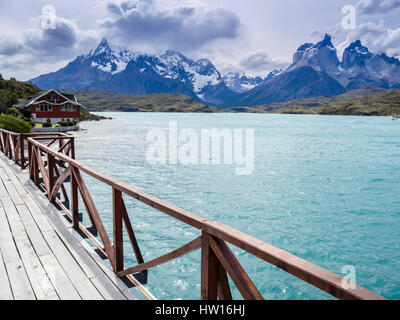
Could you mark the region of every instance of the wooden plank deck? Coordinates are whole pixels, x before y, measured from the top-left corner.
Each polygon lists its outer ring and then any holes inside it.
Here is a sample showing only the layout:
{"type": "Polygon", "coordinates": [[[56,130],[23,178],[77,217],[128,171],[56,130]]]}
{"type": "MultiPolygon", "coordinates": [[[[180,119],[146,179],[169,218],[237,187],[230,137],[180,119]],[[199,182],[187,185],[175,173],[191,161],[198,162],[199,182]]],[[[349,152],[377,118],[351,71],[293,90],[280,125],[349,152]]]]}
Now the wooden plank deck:
{"type": "Polygon", "coordinates": [[[62,217],[56,209],[29,180],[27,170],[23,171],[1,153],[0,158],[0,300],[137,300],[136,296],[132,293],[125,283],[112,272],[94,250],[62,217]]]}

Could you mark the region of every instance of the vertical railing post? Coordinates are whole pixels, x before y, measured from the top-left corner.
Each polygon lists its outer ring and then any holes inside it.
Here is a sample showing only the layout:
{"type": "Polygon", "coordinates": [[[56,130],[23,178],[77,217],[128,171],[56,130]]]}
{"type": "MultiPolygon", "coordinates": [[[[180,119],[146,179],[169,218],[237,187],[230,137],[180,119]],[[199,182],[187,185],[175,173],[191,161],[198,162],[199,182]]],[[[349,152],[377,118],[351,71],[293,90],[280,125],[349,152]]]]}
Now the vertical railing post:
{"type": "Polygon", "coordinates": [[[16,155],[17,153],[17,137],[18,136],[14,135],[12,136],[13,144],[12,150],[15,164],[18,164],[18,160],[16,155]]]}
{"type": "Polygon", "coordinates": [[[8,151],[9,153],[8,147],[9,143],[8,139],[8,135],[7,133],[3,133],[4,145],[4,153],[8,158],[8,151]]]}
{"type": "Polygon", "coordinates": [[[7,143],[8,149],[7,147],[8,158],[11,159],[12,159],[12,150],[11,141],[11,137],[9,133],[7,133],[7,143]]]}
{"type": "Polygon", "coordinates": [[[11,141],[11,137],[9,133],[7,134],[8,148],[8,155],[9,159],[12,159],[12,155],[11,148],[12,150],[11,141]]]}
{"type": "Polygon", "coordinates": [[[113,268],[116,273],[123,270],[124,266],[123,255],[123,218],[122,214],[123,210],[123,203],[122,192],[114,188],[113,189],[113,220],[114,254],[114,264],[113,268]]]}
{"type": "Polygon", "coordinates": [[[55,162],[55,158],[52,154],[48,153],[47,152],[48,167],[48,171],[49,183],[48,198],[51,195],[55,184],[55,179],[54,170],[55,162]]]}
{"type": "Polygon", "coordinates": [[[3,132],[3,136],[4,148],[3,152],[7,157],[8,155],[8,146],[7,148],[8,142],[7,137],[8,137],[7,133],[3,132]]]}
{"type": "Polygon", "coordinates": [[[33,163],[32,152],[32,146],[31,142],[28,141],[28,157],[29,173],[30,179],[33,180],[33,166],[32,161],[33,163]]]}
{"type": "Polygon", "coordinates": [[[6,133],[4,134],[5,148],[5,154],[8,158],[9,156],[9,138],[8,133],[6,133]]]}
{"type": "Polygon", "coordinates": [[[25,159],[25,136],[26,135],[22,134],[20,136],[20,156],[21,168],[24,169],[26,168],[25,159]]]}
{"type": "Polygon", "coordinates": [[[75,159],[75,139],[73,136],[71,139],[70,145],[71,143],[71,158],[74,159],[75,159]]]}
{"type": "Polygon", "coordinates": [[[212,250],[210,246],[210,235],[204,230],[202,230],[201,263],[201,300],[217,300],[218,284],[218,263],[217,258],[212,250]]]}
{"type": "Polygon", "coordinates": [[[33,162],[32,160],[34,178],[34,182],[38,187],[39,185],[39,164],[38,157],[40,157],[40,150],[38,147],[34,146],[33,147],[33,162]]]}
{"type": "MultiPolygon", "coordinates": [[[[64,141],[61,137],[59,140],[59,149],[61,149],[62,145],[63,147],[64,141]]],[[[64,150],[61,150],[63,151],[59,151],[62,153],[64,153],[64,150]]]]}
{"type": "Polygon", "coordinates": [[[5,153],[5,146],[4,137],[4,133],[2,130],[0,133],[1,139],[0,148],[3,153],[5,153]]]}
{"type": "Polygon", "coordinates": [[[8,135],[7,133],[3,133],[4,147],[4,151],[3,151],[6,156],[8,157],[8,135]]]}
{"type": "Polygon", "coordinates": [[[73,227],[75,230],[79,230],[79,213],[78,192],[78,186],[76,178],[74,172],[74,170],[71,170],[70,181],[71,179],[71,208],[73,220],[73,227]]]}

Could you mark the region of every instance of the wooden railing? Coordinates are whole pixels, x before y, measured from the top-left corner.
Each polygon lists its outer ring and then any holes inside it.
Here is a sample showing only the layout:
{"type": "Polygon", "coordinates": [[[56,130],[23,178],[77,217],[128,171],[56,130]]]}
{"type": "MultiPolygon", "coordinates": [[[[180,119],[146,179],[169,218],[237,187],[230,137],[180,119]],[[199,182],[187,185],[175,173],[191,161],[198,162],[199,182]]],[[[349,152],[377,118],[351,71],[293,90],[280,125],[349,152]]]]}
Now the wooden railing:
{"type": "Polygon", "coordinates": [[[82,231],[91,238],[109,260],[114,271],[119,277],[130,276],[160,265],[201,248],[201,298],[205,300],[232,300],[232,294],[228,279],[228,274],[245,300],[263,300],[262,296],[227,244],[227,242],[305,281],[339,299],[372,300],[380,300],[384,298],[358,285],[353,289],[343,288],[343,278],[335,274],[287,252],[218,222],[205,219],[170,204],[96,171],[74,159],[74,139],[64,135],[53,139],[60,141],[57,150],[52,143],[45,145],[41,141],[47,137],[28,137],[29,170],[30,178],[45,191],[50,201],[59,205],[70,218],[74,229],[82,231]],[[131,197],[200,231],[199,237],[177,249],[153,260],[144,262],[122,195],[131,197]],[[89,190],[83,178],[82,172],[112,188],[113,222],[113,244],[110,240],[89,190]],[[127,233],[138,264],[135,266],[125,267],[124,261],[123,230],[124,226],[127,233]],[[84,227],[80,221],[78,202],[78,192],[80,194],[92,225],[89,229],[84,227]],[[61,153],[69,144],[72,156],[61,153]],[[63,185],[70,181],[70,198],[63,185]],[[101,241],[96,240],[95,233],[99,235],[101,241]],[[62,195],[65,201],[60,201],[62,195]]]}
{"type": "MultiPolygon", "coordinates": [[[[75,138],[62,133],[35,133],[21,134],[1,129],[0,128],[0,150],[7,156],[11,159],[23,169],[25,169],[28,165],[25,152],[27,145],[27,138],[35,138],[38,140],[49,140],[53,141],[48,145],[50,146],[56,141],[63,141],[64,138],[67,142],[71,141],[75,138]]],[[[61,152],[70,155],[74,158],[76,156],[70,152],[74,152],[73,142],[65,146],[65,148],[58,150],[61,152]]]]}

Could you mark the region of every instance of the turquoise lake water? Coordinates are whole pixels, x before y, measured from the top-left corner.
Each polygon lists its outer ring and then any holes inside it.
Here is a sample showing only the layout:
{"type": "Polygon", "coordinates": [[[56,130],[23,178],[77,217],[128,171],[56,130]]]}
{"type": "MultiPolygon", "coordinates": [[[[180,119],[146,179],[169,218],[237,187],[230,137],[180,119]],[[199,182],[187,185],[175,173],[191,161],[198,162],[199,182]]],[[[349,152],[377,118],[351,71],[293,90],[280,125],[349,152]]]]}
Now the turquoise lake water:
{"type": "MultiPolygon", "coordinates": [[[[217,220],[294,254],[342,276],[342,267],[350,265],[355,267],[358,284],[390,299],[400,299],[400,122],[386,117],[356,117],[236,114],[204,114],[106,113],[115,120],[82,123],[80,127],[87,130],[76,133],[77,158],[97,170],[205,218],[217,220]],[[197,130],[214,128],[225,129],[255,129],[255,152],[254,173],[249,176],[235,176],[235,165],[149,165],[145,156],[150,144],[146,139],[147,132],[155,127],[167,130],[170,121],[178,121],[178,129],[191,128],[197,130]]],[[[166,253],[196,238],[199,232],[128,197],[124,197],[145,261],[166,253]]],[[[252,280],[266,299],[331,299],[329,295],[234,247],[234,252],[252,280]]],[[[200,299],[200,250],[187,256],[150,270],[146,287],[159,299],[200,299]]],[[[110,236],[112,232],[111,188],[84,176],[110,236]]],[[[125,260],[127,266],[134,265],[136,261],[125,236],[127,256],[125,260]]],[[[239,293],[234,289],[234,298],[240,298],[239,293]]]]}

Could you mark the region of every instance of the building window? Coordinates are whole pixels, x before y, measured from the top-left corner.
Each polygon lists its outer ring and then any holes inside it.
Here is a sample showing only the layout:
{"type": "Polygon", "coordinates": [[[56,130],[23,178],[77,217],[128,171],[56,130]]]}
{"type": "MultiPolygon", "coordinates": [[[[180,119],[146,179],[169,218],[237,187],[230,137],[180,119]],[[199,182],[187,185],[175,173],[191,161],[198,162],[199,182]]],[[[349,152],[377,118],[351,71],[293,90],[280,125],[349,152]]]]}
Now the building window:
{"type": "Polygon", "coordinates": [[[49,94],[47,97],[47,101],[57,103],[57,95],[55,94],[49,94]]]}
{"type": "Polygon", "coordinates": [[[52,112],[53,110],[52,106],[46,103],[42,103],[40,104],[36,107],[36,111],[39,112],[52,112]]]}
{"type": "Polygon", "coordinates": [[[51,120],[49,119],[47,119],[47,123],[51,123],[51,120]]]}
{"type": "Polygon", "coordinates": [[[75,112],[76,110],[76,106],[69,103],[65,103],[67,104],[64,104],[62,108],[62,112],[75,112]]]}

